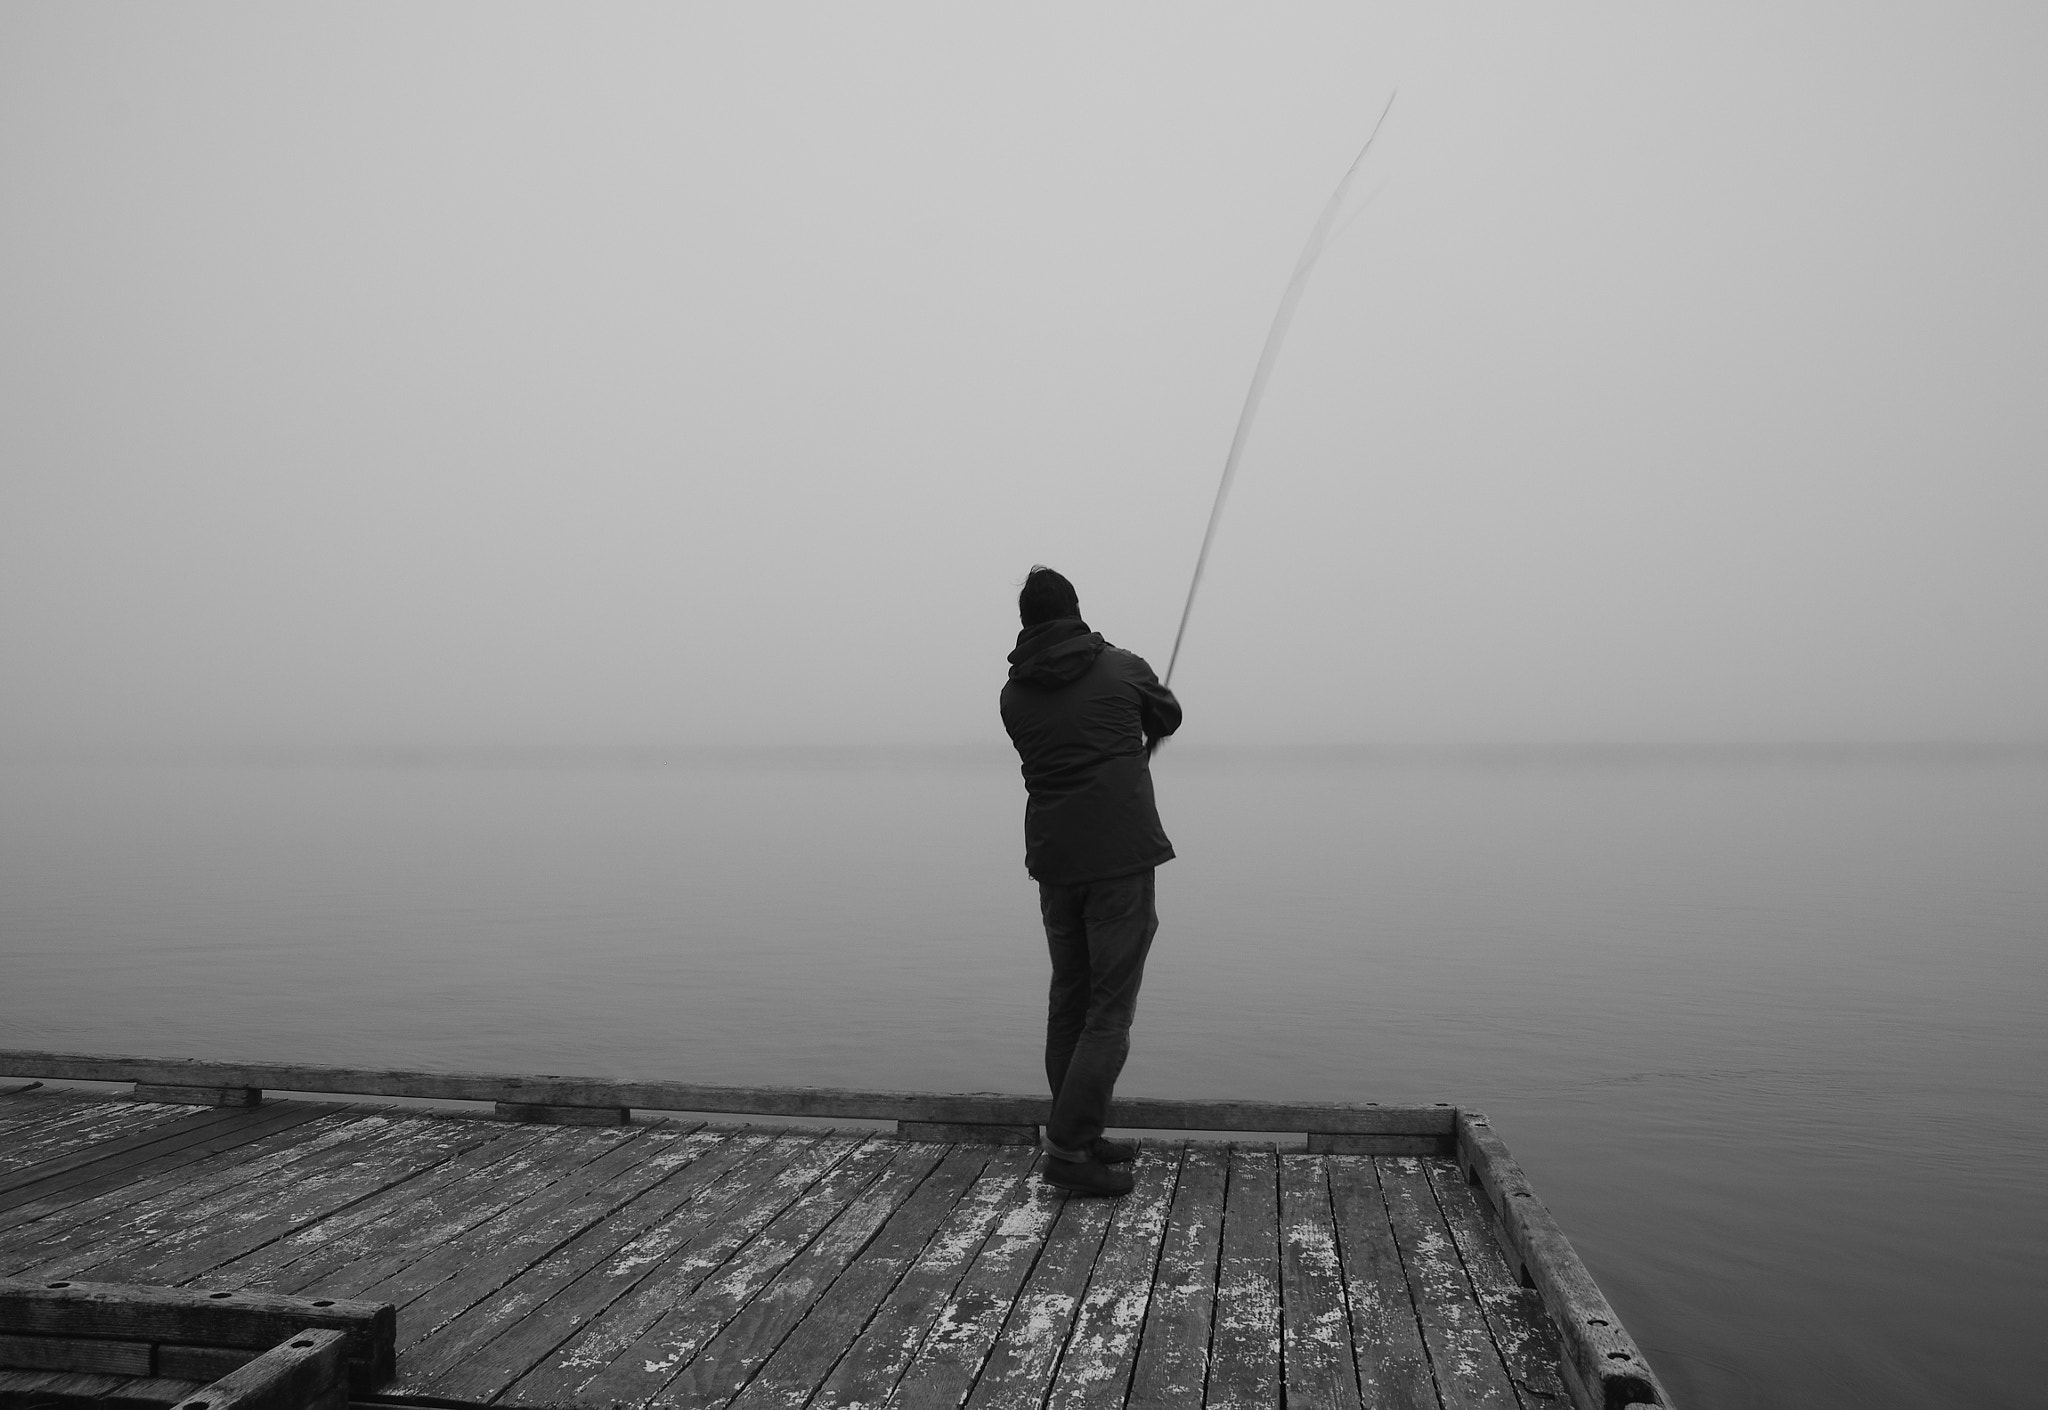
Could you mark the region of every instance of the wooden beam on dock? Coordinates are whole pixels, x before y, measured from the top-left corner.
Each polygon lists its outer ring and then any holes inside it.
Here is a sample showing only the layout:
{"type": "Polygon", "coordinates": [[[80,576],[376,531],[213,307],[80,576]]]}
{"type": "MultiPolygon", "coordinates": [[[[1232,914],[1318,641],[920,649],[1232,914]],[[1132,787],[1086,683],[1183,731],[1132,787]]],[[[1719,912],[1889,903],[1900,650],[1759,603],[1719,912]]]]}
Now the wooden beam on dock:
{"type": "MultiPolygon", "coordinates": [[[[250,1064],[0,1050],[0,1073],[48,1079],[134,1082],[145,1088],[269,1090],[492,1102],[529,1110],[551,1108],[593,1113],[632,1110],[908,1122],[930,1125],[1041,1126],[1050,1118],[1048,1098],[985,1093],[938,1094],[866,1089],[720,1086],[667,1081],[624,1082],[591,1077],[476,1074],[284,1064],[250,1064]]],[[[1449,1103],[1400,1105],[1136,1097],[1116,1100],[1109,1121],[1113,1127],[1158,1130],[1281,1132],[1327,1136],[1404,1138],[1409,1146],[1433,1140],[1429,1151],[1389,1148],[1374,1153],[1450,1153],[1457,1112],[1449,1103]]]]}
{"type": "MultiPolygon", "coordinates": [[[[94,1356],[113,1356],[106,1348],[123,1347],[142,1356],[143,1368],[130,1374],[177,1374],[196,1361],[180,1354],[194,1349],[231,1352],[238,1367],[311,1329],[334,1331],[338,1357],[347,1362],[349,1384],[366,1393],[391,1377],[394,1367],[395,1310],[390,1304],[331,1298],[299,1298],[248,1290],[202,1289],[60,1279],[43,1280],[0,1277],[0,1333],[13,1345],[35,1341],[48,1345],[79,1338],[95,1345],[94,1356]],[[161,1364],[165,1352],[176,1367],[161,1364]]],[[[73,1366],[78,1370],[112,1368],[73,1366]]]]}

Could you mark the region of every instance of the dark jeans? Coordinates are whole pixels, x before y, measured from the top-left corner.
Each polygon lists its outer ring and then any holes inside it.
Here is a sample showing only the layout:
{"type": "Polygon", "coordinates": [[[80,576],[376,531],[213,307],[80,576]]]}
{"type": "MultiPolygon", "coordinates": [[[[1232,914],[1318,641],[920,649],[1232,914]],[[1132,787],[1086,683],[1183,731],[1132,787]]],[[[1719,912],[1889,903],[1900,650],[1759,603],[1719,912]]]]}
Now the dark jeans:
{"type": "Polygon", "coordinates": [[[1069,1159],[1084,1159],[1093,1140],[1103,1134],[1114,1086],[1129,1052],[1129,1034],[1147,955],[1158,926],[1153,869],[1135,875],[1075,885],[1040,884],[1041,908],[1052,964],[1045,1060],[1053,1104],[1044,1142],[1049,1153],[1069,1159]]]}

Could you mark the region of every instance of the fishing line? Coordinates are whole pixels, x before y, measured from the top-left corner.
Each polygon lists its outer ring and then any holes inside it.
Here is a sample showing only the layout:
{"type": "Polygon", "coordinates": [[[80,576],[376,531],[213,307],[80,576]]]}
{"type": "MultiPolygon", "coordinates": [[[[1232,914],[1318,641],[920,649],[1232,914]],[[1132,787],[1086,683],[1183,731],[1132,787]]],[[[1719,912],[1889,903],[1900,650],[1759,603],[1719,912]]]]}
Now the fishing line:
{"type": "Polygon", "coordinates": [[[1234,479],[1248,434],[1280,348],[1311,271],[1330,241],[1331,227],[1349,189],[1398,94],[1391,96],[1362,148],[1337,185],[1311,233],[1276,312],[1238,420],[1201,545],[1163,683],[1170,683],[1193,605],[1206,565],[1225,500],[1234,479]]]}

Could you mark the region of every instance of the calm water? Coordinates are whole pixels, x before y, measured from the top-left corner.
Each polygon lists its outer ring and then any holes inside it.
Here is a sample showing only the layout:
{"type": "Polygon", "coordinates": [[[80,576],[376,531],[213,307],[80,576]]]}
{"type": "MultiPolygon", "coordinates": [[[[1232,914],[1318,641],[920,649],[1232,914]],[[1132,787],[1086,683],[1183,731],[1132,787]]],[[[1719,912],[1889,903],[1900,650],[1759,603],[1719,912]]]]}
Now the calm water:
{"type": "MultiPolygon", "coordinates": [[[[1158,763],[1160,805],[1182,857],[1160,874],[1162,922],[1123,1089],[1130,1094],[1453,1101],[1486,1109],[1675,1393],[1689,1407],[2040,1406],[2037,1348],[2048,1305],[2048,757],[2038,754],[1479,755],[1462,758],[1208,754],[1176,745],[1158,763]]],[[[0,781],[0,1046],[748,1082],[1033,1091],[1044,960],[1020,853],[1020,785],[999,752],[405,759],[241,765],[8,765],[0,781]]]]}

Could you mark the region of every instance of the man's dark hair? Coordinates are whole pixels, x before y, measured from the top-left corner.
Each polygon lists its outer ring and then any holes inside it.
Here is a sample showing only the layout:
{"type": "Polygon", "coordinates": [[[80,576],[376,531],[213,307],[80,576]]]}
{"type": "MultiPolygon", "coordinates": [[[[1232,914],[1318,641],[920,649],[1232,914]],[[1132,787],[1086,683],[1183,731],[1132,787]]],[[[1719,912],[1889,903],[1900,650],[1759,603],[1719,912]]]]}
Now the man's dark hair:
{"type": "Polygon", "coordinates": [[[1027,628],[1057,619],[1079,616],[1078,596],[1071,582],[1057,571],[1041,565],[1035,565],[1026,576],[1019,595],[1018,603],[1021,625],[1027,628]]]}

